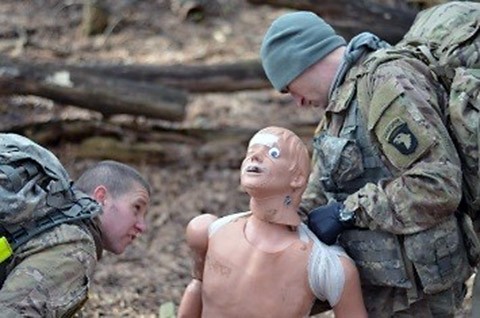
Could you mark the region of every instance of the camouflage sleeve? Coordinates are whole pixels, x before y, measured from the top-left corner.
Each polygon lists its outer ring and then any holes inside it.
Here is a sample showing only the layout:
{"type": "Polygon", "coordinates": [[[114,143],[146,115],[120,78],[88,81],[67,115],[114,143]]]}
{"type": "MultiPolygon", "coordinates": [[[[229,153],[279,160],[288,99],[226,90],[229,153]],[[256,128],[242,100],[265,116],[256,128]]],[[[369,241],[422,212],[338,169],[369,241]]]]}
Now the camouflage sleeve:
{"type": "Polygon", "coordinates": [[[95,246],[92,237],[78,226],[74,225],[64,224],[31,240],[21,247],[14,259],[16,265],[9,274],[0,292],[0,310],[2,317],[70,317],[85,303],[90,282],[96,262],[95,246]]]}
{"type": "Polygon", "coordinates": [[[321,184],[322,183],[317,181],[320,180],[321,166],[320,168],[321,161],[318,160],[318,154],[314,149],[312,157],[311,169],[307,186],[302,196],[302,200],[300,205],[299,212],[301,216],[305,218],[312,209],[327,203],[324,190],[321,184]]]}
{"type": "Polygon", "coordinates": [[[445,102],[445,95],[426,71],[421,71],[423,65],[401,60],[388,63],[377,68],[371,90],[373,93],[369,108],[363,115],[367,117],[367,125],[378,144],[378,149],[384,161],[393,173],[394,177],[375,184],[369,183],[344,201],[347,208],[357,212],[357,225],[373,229],[378,228],[394,233],[401,234],[415,233],[431,227],[453,213],[460,201],[462,179],[459,158],[442,120],[441,109],[445,102]]]}

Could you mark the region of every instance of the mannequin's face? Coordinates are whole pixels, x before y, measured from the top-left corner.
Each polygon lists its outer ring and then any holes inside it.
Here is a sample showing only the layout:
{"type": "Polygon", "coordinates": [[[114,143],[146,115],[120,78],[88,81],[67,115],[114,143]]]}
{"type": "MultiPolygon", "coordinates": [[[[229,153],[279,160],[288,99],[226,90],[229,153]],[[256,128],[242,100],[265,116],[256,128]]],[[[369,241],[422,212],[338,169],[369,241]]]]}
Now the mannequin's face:
{"type": "Polygon", "coordinates": [[[292,159],[285,141],[277,135],[271,133],[261,132],[255,135],[251,140],[248,147],[246,156],[242,163],[241,172],[241,184],[248,192],[255,191],[256,196],[267,196],[283,193],[289,189],[292,176],[291,168],[292,164],[292,159]]]}

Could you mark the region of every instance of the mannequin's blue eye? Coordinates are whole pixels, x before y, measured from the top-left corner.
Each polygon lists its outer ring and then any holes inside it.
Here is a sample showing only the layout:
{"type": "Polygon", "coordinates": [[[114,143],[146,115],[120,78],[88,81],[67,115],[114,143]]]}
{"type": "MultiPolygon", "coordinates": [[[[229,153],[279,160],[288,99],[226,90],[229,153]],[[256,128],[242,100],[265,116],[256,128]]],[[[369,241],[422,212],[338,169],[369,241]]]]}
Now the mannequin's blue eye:
{"type": "Polygon", "coordinates": [[[278,158],[280,155],[280,150],[277,148],[276,147],[272,147],[269,151],[269,155],[273,158],[278,158]]]}

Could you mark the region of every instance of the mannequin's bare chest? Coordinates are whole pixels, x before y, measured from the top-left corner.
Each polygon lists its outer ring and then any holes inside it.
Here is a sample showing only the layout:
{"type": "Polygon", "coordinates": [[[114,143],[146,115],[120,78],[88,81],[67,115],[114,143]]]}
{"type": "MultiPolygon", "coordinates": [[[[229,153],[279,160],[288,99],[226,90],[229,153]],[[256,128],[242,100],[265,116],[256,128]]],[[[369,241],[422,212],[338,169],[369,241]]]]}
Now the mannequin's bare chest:
{"type": "Polygon", "coordinates": [[[284,317],[304,317],[303,312],[308,312],[314,297],[309,288],[307,267],[311,246],[299,240],[296,241],[282,251],[274,253],[268,253],[260,250],[248,242],[243,234],[243,228],[242,219],[220,229],[210,240],[205,265],[203,278],[203,302],[205,310],[213,309],[221,311],[214,314],[215,310],[205,317],[225,315],[225,317],[263,317],[267,316],[284,317]],[[237,313],[232,316],[225,313],[237,313]]]}

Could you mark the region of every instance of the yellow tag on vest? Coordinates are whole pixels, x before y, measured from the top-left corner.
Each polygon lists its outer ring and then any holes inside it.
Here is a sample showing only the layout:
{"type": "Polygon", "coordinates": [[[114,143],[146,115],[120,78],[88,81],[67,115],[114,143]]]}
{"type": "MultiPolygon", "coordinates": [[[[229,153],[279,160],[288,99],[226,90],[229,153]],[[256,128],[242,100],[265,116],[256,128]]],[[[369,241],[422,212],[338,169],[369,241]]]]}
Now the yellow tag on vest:
{"type": "Polygon", "coordinates": [[[13,253],[13,251],[9,243],[6,238],[2,236],[0,239],[0,263],[1,263],[10,257],[13,253]]]}

